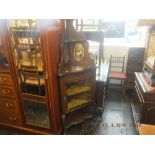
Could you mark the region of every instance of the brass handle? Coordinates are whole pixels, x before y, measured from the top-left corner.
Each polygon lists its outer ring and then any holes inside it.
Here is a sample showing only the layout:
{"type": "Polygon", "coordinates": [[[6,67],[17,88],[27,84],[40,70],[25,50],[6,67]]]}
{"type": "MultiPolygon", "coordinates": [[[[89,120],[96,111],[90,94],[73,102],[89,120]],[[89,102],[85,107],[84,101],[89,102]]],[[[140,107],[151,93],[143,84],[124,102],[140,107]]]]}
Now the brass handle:
{"type": "Polygon", "coordinates": [[[0,77],[0,82],[4,82],[8,79],[6,77],[0,77]]]}
{"type": "Polygon", "coordinates": [[[9,119],[10,121],[14,121],[18,119],[17,118],[12,116],[10,116],[9,119]]]}
{"type": "Polygon", "coordinates": [[[8,108],[12,108],[13,106],[13,104],[11,103],[5,103],[5,106],[8,108]]]}
{"type": "Polygon", "coordinates": [[[10,92],[10,90],[4,89],[2,89],[2,92],[5,94],[9,94],[10,92]]]}

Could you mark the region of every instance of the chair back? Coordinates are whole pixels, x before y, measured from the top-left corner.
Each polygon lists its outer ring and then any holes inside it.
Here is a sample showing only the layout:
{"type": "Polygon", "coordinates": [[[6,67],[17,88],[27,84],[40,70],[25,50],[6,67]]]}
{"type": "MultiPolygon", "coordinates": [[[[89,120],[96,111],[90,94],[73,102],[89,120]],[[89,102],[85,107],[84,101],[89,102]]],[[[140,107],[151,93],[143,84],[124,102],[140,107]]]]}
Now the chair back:
{"type": "Polygon", "coordinates": [[[125,58],[125,56],[121,57],[112,56],[111,54],[110,58],[109,67],[109,71],[115,71],[124,72],[125,58]]]}
{"type": "Polygon", "coordinates": [[[25,81],[29,79],[32,80],[38,80],[38,85],[40,83],[40,79],[38,71],[38,67],[37,66],[33,66],[21,65],[21,73],[23,77],[24,81],[25,84],[27,82],[25,81]]]}

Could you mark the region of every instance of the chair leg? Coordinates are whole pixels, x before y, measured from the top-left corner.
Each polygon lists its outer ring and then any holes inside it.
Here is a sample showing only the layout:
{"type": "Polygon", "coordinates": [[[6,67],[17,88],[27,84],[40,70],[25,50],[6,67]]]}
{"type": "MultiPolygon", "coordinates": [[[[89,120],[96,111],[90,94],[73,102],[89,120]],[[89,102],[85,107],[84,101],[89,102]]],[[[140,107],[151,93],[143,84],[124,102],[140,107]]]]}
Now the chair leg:
{"type": "Polygon", "coordinates": [[[24,92],[28,93],[27,92],[27,87],[25,82],[24,84],[24,92]]]}
{"type": "Polygon", "coordinates": [[[125,86],[124,85],[125,81],[123,79],[122,81],[122,91],[124,96],[125,94],[125,86]]]}
{"type": "Polygon", "coordinates": [[[39,95],[41,95],[41,91],[40,84],[38,88],[39,90],[39,95]]]}
{"type": "Polygon", "coordinates": [[[110,79],[108,77],[106,87],[107,91],[110,87],[110,79]]]}
{"type": "Polygon", "coordinates": [[[124,85],[123,83],[124,89],[124,94],[126,94],[125,82],[125,79],[124,81],[124,85]]]}

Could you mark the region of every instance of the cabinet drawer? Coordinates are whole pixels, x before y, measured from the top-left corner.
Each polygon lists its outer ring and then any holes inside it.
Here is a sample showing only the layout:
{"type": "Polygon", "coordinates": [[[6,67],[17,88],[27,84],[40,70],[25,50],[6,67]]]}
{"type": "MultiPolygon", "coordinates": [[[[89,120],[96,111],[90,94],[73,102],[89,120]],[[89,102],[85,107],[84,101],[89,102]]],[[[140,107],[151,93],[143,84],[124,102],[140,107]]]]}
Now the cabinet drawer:
{"type": "Polygon", "coordinates": [[[140,122],[142,107],[141,100],[138,93],[136,89],[134,91],[134,97],[132,107],[132,109],[134,117],[136,123],[139,123],[140,122]]]}
{"type": "Polygon", "coordinates": [[[144,103],[144,99],[142,94],[144,93],[141,91],[141,89],[136,81],[135,82],[135,89],[137,93],[137,94],[139,97],[141,104],[143,104],[144,103]]]}
{"type": "Polygon", "coordinates": [[[0,98],[0,111],[4,110],[5,111],[13,110],[14,108],[14,110],[17,109],[17,101],[12,99],[13,100],[9,99],[6,99],[0,98]]]}
{"type": "Polygon", "coordinates": [[[11,125],[9,124],[14,125],[21,125],[22,124],[21,121],[20,114],[18,112],[14,111],[8,113],[7,112],[3,113],[5,112],[1,112],[0,118],[0,122],[5,123],[11,125]]]}
{"type": "Polygon", "coordinates": [[[11,75],[9,74],[0,73],[0,84],[11,85],[12,85],[11,75]]]}
{"type": "Polygon", "coordinates": [[[15,91],[13,87],[5,86],[0,85],[0,96],[4,97],[8,97],[15,98],[15,91]]]}

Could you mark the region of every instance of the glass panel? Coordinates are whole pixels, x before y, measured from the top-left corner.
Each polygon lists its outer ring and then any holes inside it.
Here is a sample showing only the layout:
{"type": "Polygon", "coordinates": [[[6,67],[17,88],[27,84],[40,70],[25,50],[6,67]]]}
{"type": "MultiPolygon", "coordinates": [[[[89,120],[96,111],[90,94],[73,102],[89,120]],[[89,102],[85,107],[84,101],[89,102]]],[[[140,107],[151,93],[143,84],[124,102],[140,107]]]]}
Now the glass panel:
{"type": "Polygon", "coordinates": [[[40,40],[39,31],[38,27],[37,20],[25,19],[21,20],[9,20],[8,25],[10,26],[8,26],[10,33],[12,45],[12,49],[15,64],[17,69],[19,81],[20,88],[21,88],[23,103],[23,107],[27,124],[29,124],[45,128],[50,128],[49,117],[48,104],[46,99],[45,82],[45,78],[43,69],[42,52],[41,54],[40,40]]]}
{"type": "Polygon", "coordinates": [[[150,35],[149,42],[148,43],[147,54],[146,59],[147,57],[146,61],[153,67],[155,62],[155,35],[150,35]]]}
{"type": "Polygon", "coordinates": [[[77,19],[75,24],[74,22],[74,27],[76,24],[77,27],[76,28],[77,30],[88,31],[96,31],[100,30],[101,26],[101,20],[97,19],[77,19]]]}
{"type": "Polygon", "coordinates": [[[79,79],[74,81],[74,80],[68,83],[66,83],[66,89],[67,105],[67,111],[71,111],[76,108],[78,108],[82,106],[84,106],[90,103],[91,101],[92,103],[92,99],[90,93],[91,95],[91,89],[92,89],[90,84],[90,80],[86,78],[84,79],[79,79]]]}

